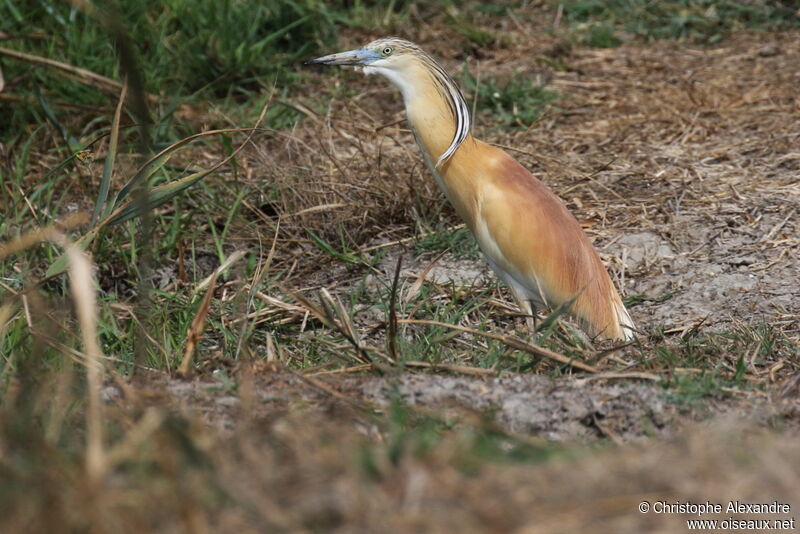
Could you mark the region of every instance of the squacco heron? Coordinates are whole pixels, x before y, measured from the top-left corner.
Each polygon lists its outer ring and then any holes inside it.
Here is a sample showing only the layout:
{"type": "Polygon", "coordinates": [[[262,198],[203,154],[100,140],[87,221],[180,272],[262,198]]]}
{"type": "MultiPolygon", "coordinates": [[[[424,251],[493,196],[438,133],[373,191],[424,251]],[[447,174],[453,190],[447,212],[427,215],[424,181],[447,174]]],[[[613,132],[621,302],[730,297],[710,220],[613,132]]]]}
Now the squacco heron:
{"type": "Polygon", "coordinates": [[[308,64],[360,66],[365,74],[381,74],[401,90],[408,119],[425,160],[438,184],[475,237],[487,261],[502,281],[508,285],[523,312],[533,320],[538,307],[547,306],[554,308],[569,303],[569,311],[590,335],[619,340],[630,340],[635,332],[633,323],[596,251],[576,220],[559,199],[541,181],[503,150],[475,139],[471,134],[471,119],[468,107],[456,83],[433,58],[412,42],[396,38],[381,38],[359,49],[329,55],[312,60],[308,64]]]}

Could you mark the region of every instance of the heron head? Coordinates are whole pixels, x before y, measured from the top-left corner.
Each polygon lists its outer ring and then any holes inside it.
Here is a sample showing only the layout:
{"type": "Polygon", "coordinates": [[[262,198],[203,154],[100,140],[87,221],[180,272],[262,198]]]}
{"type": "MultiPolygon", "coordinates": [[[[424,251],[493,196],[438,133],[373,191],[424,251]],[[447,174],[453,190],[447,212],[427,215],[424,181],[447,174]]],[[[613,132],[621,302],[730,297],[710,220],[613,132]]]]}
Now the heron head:
{"type": "Polygon", "coordinates": [[[374,73],[381,74],[397,87],[402,93],[409,117],[419,112],[430,115],[432,105],[434,111],[438,110],[443,115],[452,117],[455,132],[449,146],[439,156],[436,163],[437,167],[452,156],[470,132],[471,124],[468,107],[457,85],[441,66],[418,46],[407,40],[390,37],[375,40],[361,48],[320,57],[305,63],[310,64],[353,66],[368,75],[374,73]],[[437,108],[437,102],[442,105],[437,108]]]}
{"type": "Polygon", "coordinates": [[[320,57],[306,62],[308,64],[351,66],[364,68],[367,73],[371,70],[399,70],[414,56],[414,52],[422,52],[414,43],[398,38],[381,38],[370,43],[361,48],[320,57]]]}

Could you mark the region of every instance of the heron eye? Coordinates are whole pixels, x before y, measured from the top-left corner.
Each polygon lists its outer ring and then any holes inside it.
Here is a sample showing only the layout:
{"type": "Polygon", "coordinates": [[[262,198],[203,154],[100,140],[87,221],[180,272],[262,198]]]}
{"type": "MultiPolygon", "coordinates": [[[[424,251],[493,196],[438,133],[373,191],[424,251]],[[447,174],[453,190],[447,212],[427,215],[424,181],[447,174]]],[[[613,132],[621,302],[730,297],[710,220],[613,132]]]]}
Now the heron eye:
{"type": "Polygon", "coordinates": [[[393,50],[391,47],[385,47],[382,52],[384,56],[387,56],[391,54],[393,50]]]}

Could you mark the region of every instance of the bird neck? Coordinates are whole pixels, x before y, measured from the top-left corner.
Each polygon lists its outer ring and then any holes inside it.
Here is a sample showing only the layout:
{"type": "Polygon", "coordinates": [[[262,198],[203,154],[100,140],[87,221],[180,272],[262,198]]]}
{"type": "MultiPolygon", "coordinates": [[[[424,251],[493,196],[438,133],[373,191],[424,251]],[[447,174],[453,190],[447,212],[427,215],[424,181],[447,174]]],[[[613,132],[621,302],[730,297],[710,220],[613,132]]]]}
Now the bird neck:
{"type": "Polygon", "coordinates": [[[456,121],[445,99],[435,87],[424,87],[413,100],[406,100],[406,111],[409,122],[421,147],[434,163],[443,155],[451,143],[456,129],[456,121]]]}
{"type": "Polygon", "coordinates": [[[406,105],[407,116],[419,145],[429,159],[432,166],[436,167],[440,158],[447,150],[451,143],[456,127],[454,119],[444,103],[438,107],[418,102],[412,105],[406,105]]]}
{"type": "Polygon", "coordinates": [[[448,159],[463,141],[468,137],[471,125],[468,108],[454,81],[448,76],[440,66],[430,59],[428,63],[422,62],[411,65],[402,72],[382,68],[378,71],[398,87],[403,95],[407,116],[420,146],[435,167],[441,166],[443,156],[448,159]]]}

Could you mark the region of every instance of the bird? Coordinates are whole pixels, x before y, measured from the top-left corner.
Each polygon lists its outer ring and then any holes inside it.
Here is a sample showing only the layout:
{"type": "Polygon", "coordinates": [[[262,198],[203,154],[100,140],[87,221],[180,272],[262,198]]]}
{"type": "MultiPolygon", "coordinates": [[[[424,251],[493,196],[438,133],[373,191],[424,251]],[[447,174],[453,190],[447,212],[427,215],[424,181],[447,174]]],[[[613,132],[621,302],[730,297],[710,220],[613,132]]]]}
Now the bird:
{"type": "Polygon", "coordinates": [[[352,66],[367,75],[380,74],[402,93],[407,118],[427,165],[439,187],[473,234],[487,262],[500,279],[507,285],[522,311],[532,325],[540,308],[565,309],[591,337],[623,341],[635,339],[635,326],[593,245],[575,218],[557,196],[540,180],[505,151],[473,137],[470,112],[462,93],[453,79],[434,58],[413,42],[395,36],[375,40],[360,48],[319,57],[305,63],[311,65],[352,66]]]}

